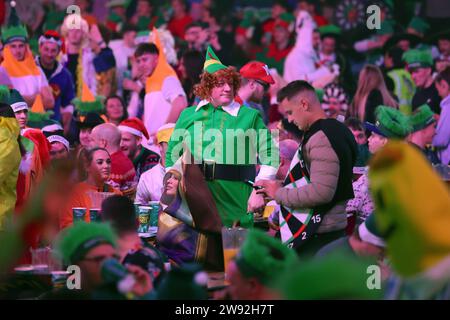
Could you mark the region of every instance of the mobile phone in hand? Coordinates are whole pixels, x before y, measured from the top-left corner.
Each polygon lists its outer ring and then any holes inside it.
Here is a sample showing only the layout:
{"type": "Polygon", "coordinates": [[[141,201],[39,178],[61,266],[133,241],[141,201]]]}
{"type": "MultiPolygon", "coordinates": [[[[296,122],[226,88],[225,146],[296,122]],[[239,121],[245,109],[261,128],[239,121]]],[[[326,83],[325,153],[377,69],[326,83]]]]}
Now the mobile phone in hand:
{"type": "Polygon", "coordinates": [[[264,188],[261,186],[255,186],[253,181],[249,180],[245,180],[246,183],[256,190],[260,190],[264,188]]]}

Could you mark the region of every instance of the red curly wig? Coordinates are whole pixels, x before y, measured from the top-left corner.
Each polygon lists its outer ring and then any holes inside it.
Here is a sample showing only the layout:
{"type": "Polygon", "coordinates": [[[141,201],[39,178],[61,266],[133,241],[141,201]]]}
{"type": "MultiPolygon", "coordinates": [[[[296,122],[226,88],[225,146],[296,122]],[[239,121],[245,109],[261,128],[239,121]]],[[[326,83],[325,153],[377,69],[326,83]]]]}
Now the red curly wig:
{"type": "Polygon", "coordinates": [[[212,89],[218,85],[220,81],[224,81],[228,83],[232,86],[234,95],[236,94],[241,85],[240,75],[235,68],[230,66],[225,69],[222,69],[212,74],[204,71],[200,77],[201,80],[200,83],[194,86],[194,94],[198,96],[202,99],[209,99],[211,95],[212,89]]]}

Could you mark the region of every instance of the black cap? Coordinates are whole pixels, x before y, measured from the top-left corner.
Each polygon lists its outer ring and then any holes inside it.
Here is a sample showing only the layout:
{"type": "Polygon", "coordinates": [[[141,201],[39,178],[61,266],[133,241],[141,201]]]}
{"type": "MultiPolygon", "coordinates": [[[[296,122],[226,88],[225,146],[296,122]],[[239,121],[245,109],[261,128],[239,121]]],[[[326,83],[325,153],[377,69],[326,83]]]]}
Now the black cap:
{"type": "Polygon", "coordinates": [[[90,112],[85,115],[87,116],[79,116],[76,121],[77,125],[79,129],[84,128],[93,128],[98,125],[101,124],[105,123],[105,122],[101,116],[97,113],[94,113],[90,112]]]}

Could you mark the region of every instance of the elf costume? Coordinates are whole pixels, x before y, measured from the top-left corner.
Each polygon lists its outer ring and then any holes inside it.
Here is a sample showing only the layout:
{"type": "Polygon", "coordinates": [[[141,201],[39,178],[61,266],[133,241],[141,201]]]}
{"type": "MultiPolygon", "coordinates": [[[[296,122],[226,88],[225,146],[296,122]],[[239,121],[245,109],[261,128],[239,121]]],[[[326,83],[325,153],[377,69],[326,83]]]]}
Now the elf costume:
{"type": "MultiPolygon", "coordinates": [[[[250,227],[253,223],[253,215],[247,215],[247,202],[253,189],[244,180],[274,179],[279,163],[278,149],[274,144],[270,133],[265,126],[259,112],[253,109],[244,107],[233,101],[228,105],[215,107],[209,100],[203,100],[195,107],[189,107],[182,112],[176,124],[174,133],[184,132],[184,137],[179,134],[173,134],[166,154],[166,166],[169,170],[181,154],[180,145],[185,144],[203,171],[207,185],[213,197],[224,226],[230,226],[235,222],[239,222],[244,227],[250,227]],[[246,130],[255,130],[258,140],[255,145],[250,144],[240,145],[226,134],[227,130],[235,134],[234,139],[239,136],[244,137],[246,130]],[[223,139],[223,144],[216,142],[212,143],[210,133],[219,134],[223,139]],[[255,164],[257,154],[262,165],[258,176],[256,176],[255,164]],[[245,159],[240,158],[245,155],[245,159]]],[[[208,47],[204,69],[204,73],[215,74],[219,71],[230,68],[222,64],[210,47],[208,47]]]]}

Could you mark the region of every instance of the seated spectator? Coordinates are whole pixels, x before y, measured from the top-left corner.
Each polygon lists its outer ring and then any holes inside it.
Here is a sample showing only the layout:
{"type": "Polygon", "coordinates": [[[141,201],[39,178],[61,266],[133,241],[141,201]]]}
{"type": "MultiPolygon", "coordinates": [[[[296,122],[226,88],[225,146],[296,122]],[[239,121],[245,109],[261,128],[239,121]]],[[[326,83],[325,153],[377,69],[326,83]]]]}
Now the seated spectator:
{"type": "MultiPolygon", "coordinates": [[[[409,119],[398,110],[385,106],[379,106],[376,110],[376,124],[366,123],[366,127],[371,133],[368,140],[368,144],[370,153],[374,154],[380,150],[390,139],[405,139],[411,130],[409,119]]],[[[346,212],[355,216],[358,224],[366,219],[366,217],[374,211],[374,206],[373,201],[369,192],[369,180],[366,172],[357,180],[353,182],[353,188],[355,197],[348,202],[346,208],[346,212]]]]}
{"type": "Polygon", "coordinates": [[[432,164],[439,164],[440,161],[435,151],[431,147],[432,140],[435,134],[437,122],[436,119],[436,115],[433,113],[428,105],[423,105],[415,110],[415,111],[410,117],[410,119],[412,130],[407,140],[419,148],[424,154],[430,162],[432,164]]]}
{"type": "Polygon", "coordinates": [[[365,130],[361,121],[357,118],[349,117],[345,122],[346,126],[350,129],[353,134],[358,145],[358,156],[354,167],[365,167],[370,157],[370,154],[367,143],[367,138],[365,130]]]}
{"type": "Polygon", "coordinates": [[[50,154],[51,161],[56,160],[63,160],[69,158],[70,145],[66,138],[64,137],[64,133],[63,129],[60,124],[53,124],[42,128],[42,131],[51,145],[50,154]]]}
{"type": "MultiPolygon", "coordinates": [[[[109,285],[102,272],[104,262],[108,259],[117,259],[116,244],[116,236],[111,228],[107,224],[93,223],[78,223],[64,231],[56,242],[56,246],[57,250],[62,257],[65,265],[77,265],[80,269],[81,280],[78,284],[79,290],[71,290],[65,286],[62,288],[41,297],[41,299],[104,299],[114,297],[118,299],[126,298],[118,292],[117,284],[109,285]]],[[[143,296],[152,290],[152,286],[149,275],[138,266],[126,266],[127,271],[132,274],[136,282],[131,289],[131,293],[137,296],[143,296]]]]}
{"type": "Polygon", "coordinates": [[[134,205],[130,199],[126,197],[118,195],[114,195],[106,199],[102,202],[101,215],[103,221],[110,222],[117,236],[117,252],[119,256],[119,260],[124,264],[130,263],[135,264],[143,260],[147,263],[142,268],[149,272],[153,285],[157,283],[165,273],[164,264],[164,257],[159,250],[143,241],[139,236],[137,232],[137,222],[134,205]]]}
{"type": "Polygon", "coordinates": [[[130,159],[122,152],[120,147],[121,137],[120,131],[114,124],[107,123],[96,126],[92,131],[91,136],[91,148],[102,148],[106,149],[110,156],[111,163],[111,167],[110,171],[111,175],[110,179],[111,184],[116,188],[129,191],[134,188],[133,184],[136,172],[130,159]]]}
{"type": "Polygon", "coordinates": [[[113,123],[117,126],[124,120],[128,118],[128,114],[126,106],[123,101],[122,98],[116,95],[115,95],[108,97],[105,102],[105,112],[109,123],[113,123]]]}
{"type": "Polygon", "coordinates": [[[158,129],[157,135],[158,147],[159,145],[161,157],[158,164],[148,171],[144,172],[140,177],[136,195],[135,203],[142,204],[147,204],[151,201],[159,201],[161,197],[163,189],[163,181],[165,173],[165,157],[168,144],[171,135],[176,124],[167,124],[158,129]]]}
{"type": "Polygon", "coordinates": [[[280,299],[280,294],[276,288],[276,281],[279,275],[287,271],[297,260],[295,251],[289,249],[278,240],[271,237],[258,230],[252,229],[246,234],[246,239],[235,260],[231,261],[229,267],[226,277],[230,284],[227,289],[231,300],[263,300],[280,299]]]}
{"type": "Polygon", "coordinates": [[[86,208],[86,212],[83,218],[86,222],[90,222],[90,210],[93,204],[89,193],[94,192],[108,192],[121,193],[117,190],[112,188],[107,182],[110,178],[111,170],[111,158],[107,150],[102,148],[94,148],[85,152],[85,156],[82,158],[84,170],[82,174],[82,181],[76,184],[73,190],[67,205],[61,209],[60,216],[60,228],[62,229],[71,225],[74,221],[72,208],[86,208]]]}
{"type": "Polygon", "coordinates": [[[118,127],[121,133],[121,140],[120,147],[124,154],[132,161],[136,171],[136,176],[135,180],[139,181],[140,176],[145,172],[149,170],[159,163],[159,156],[157,153],[146,148],[142,144],[142,140],[144,137],[149,140],[149,135],[144,125],[140,119],[136,118],[130,118],[122,121],[118,127]]]}

